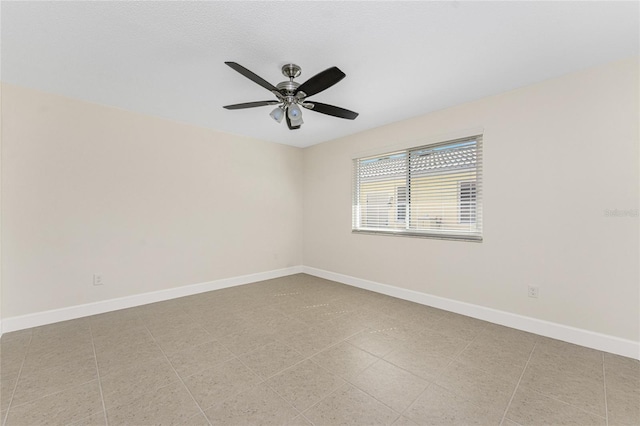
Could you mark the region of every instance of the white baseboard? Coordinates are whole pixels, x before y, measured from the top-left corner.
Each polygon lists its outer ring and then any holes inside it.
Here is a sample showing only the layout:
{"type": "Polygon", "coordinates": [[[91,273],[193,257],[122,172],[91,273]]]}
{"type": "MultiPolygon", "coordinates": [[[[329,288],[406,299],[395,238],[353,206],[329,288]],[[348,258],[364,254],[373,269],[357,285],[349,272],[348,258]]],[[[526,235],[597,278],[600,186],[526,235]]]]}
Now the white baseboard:
{"type": "Polygon", "coordinates": [[[392,286],[307,266],[297,266],[282,269],[228,278],[114,299],[14,317],[5,318],[0,321],[0,336],[4,333],[83,317],[201,293],[301,273],[307,274],[406,300],[491,322],[509,327],[632,358],[640,359],[640,342],[625,339],[499,310],[392,286]]]}
{"type": "Polygon", "coordinates": [[[6,318],[2,320],[0,331],[9,332],[83,317],[167,300],[240,285],[286,276],[302,272],[302,265],[287,268],[222,279],[201,283],[162,290],[91,303],[20,316],[6,318]]]}
{"type": "Polygon", "coordinates": [[[328,271],[306,266],[302,266],[302,272],[311,275],[398,298],[476,318],[498,324],[575,344],[620,355],[640,360],[640,342],[620,338],[556,323],[472,304],[388,285],[328,271]]]}

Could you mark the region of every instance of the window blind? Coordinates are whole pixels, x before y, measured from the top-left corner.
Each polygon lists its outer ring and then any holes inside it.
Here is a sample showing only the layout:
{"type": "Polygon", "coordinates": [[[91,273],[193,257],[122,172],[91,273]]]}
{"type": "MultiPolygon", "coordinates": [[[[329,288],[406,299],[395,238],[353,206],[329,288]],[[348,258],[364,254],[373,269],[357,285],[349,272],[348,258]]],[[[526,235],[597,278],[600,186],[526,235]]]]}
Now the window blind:
{"type": "Polygon", "coordinates": [[[482,136],[466,138],[368,157],[355,159],[353,166],[353,231],[472,240],[482,240],[482,136]]]}

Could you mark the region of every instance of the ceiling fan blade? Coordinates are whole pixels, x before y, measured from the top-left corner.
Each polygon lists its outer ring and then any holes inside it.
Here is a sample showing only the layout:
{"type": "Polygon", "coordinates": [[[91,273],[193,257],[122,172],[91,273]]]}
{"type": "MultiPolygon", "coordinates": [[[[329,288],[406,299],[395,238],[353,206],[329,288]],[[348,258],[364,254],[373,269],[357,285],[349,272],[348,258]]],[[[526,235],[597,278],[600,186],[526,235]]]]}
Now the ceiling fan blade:
{"type": "Polygon", "coordinates": [[[300,128],[300,125],[296,126],[292,126],[291,120],[290,119],[287,113],[285,113],[286,122],[289,129],[291,130],[295,130],[300,128]]]}
{"type": "Polygon", "coordinates": [[[331,105],[312,101],[308,100],[303,106],[313,111],[341,118],[353,120],[360,114],[346,109],[331,105]],[[310,104],[314,106],[306,106],[310,104]]]}
{"type": "Polygon", "coordinates": [[[278,91],[277,88],[251,71],[247,69],[239,64],[234,62],[224,62],[233,69],[247,78],[253,81],[266,89],[270,91],[278,91]]]}
{"type": "Polygon", "coordinates": [[[336,67],[332,67],[317,74],[306,81],[306,82],[299,86],[296,92],[304,92],[307,96],[311,96],[329,88],[337,83],[346,76],[341,70],[336,67]]]}
{"type": "Polygon", "coordinates": [[[263,106],[270,105],[275,105],[279,104],[279,102],[274,100],[269,100],[271,101],[260,101],[244,103],[229,105],[223,107],[223,108],[231,110],[250,108],[263,106]]]}

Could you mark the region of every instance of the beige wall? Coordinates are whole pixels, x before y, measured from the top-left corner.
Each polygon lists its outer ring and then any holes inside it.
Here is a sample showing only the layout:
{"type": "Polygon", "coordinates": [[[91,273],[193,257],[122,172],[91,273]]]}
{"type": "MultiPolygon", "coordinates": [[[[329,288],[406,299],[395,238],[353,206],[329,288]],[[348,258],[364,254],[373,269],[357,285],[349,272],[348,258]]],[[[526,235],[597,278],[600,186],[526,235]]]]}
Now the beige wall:
{"type": "Polygon", "coordinates": [[[605,217],[605,209],[639,209],[639,88],[638,57],[571,75],[307,148],[304,152],[304,265],[316,268],[637,341],[640,333],[639,221],[637,217],[605,217]],[[483,127],[483,189],[484,241],[480,243],[358,234],[351,234],[352,158],[476,134],[483,127]],[[540,299],[527,298],[527,285],[540,286],[540,299]]]}
{"type": "Polygon", "coordinates": [[[222,133],[12,86],[2,87],[2,191],[3,203],[2,226],[2,314],[4,318],[224,278],[300,265],[302,241],[302,188],[301,149],[222,133]],[[91,286],[94,272],[102,273],[105,284],[99,287],[91,286]]]}
{"type": "Polygon", "coordinates": [[[634,340],[639,340],[639,226],[637,217],[605,217],[604,209],[639,209],[638,58],[608,65],[301,150],[208,130],[11,86],[2,86],[2,318],[6,318],[300,264],[634,340]],[[476,134],[479,127],[484,129],[484,242],[476,243],[351,233],[351,158],[476,134]],[[540,286],[540,299],[526,298],[526,285],[540,286]],[[91,286],[93,272],[103,273],[105,285],[91,286]]]}

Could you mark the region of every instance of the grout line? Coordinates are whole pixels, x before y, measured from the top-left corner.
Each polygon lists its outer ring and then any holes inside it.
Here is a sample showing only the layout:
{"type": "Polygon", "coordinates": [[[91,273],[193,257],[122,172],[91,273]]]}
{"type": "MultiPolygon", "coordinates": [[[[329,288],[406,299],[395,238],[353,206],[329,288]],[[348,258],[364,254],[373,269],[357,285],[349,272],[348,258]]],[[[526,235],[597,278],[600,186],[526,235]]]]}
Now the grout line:
{"type": "Polygon", "coordinates": [[[105,424],[108,426],[108,421],[106,407],[104,400],[102,385],[101,380],[100,373],[97,360],[97,354],[94,341],[92,326],[90,319],[89,321],[89,327],[91,338],[93,352],[94,356],[94,360],[96,368],[96,371],[100,394],[101,401],[103,409],[105,424]]]}
{"type": "Polygon", "coordinates": [[[206,415],[204,411],[193,395],[190,389],[186,385],[182,378],[177,372],[173,365],[170,361],[163,348],[157,343],[155,336],[151,332],[146,325],[144,326],[148,333],[152,336],[155,343],[157,344],[165,359],[171,367],[177,377],[187,391],[205,419],[210,426],[211,423],[206,415]]]}
{"type": "Polygon", "coordinates": [[[22,373],[23,369],[33,338],[33,330],[30,334],[29,343],[28,343],[22,359],[19,371],[18,370],[18,375],[15,382],[9,403],[7,407],[5,416],[2,421],[2,425],[5,425],[7,421],[13,401],[22,373]]]}
{"type": "MultiPolygon", "coordinates": [[[[333,394],[346,385],[354,386],[351,382],[337,374],[330,371],[313,361],[311,358],[318,354],[336,346],[342,343],[346,343],[353,346],[348,342],[346,340],[362,332],[364,330],[360,330],[316,352],[284,369],[277,372],[263,379],[263,377],[252,369],[241,360],[239,356],[234,354],[237,360],[243,364],[247,368],[263,380],[259,384],[263,384],[273,391],[295,410],[301,416],[312,424],[314,424],[303,413],[321,402],[328,397],[333,394]],[[299,410],[267,383],[268,380],[299,365],[307,360],[311,361],[317,366],[328,373],[344,381],[343,385],[338,387],[334,390],[321,398],[315,403],[302,411],[299,410]]],[[[275,339],[274,341],[281,343],[290,348],[296,352],[300,353],[285,342],[275,339]]],[[[220,343],[229,350],[221,341],[220,343]]],[[[249,353],[254,351],[246,352],[249,353]]]]}
{"type": "Polygon", "coordinates": [[[536,341],[530,353],[527,361],[520,376],[505,410],[502,417],[500,424],[504,423],[507,414],[511,404],[520,385],[522,379],[528,367],[533,354],[538,344],[536,341]]]}
{"type": "Polygon", "coordinates": [[[606,377],[605,358],[605,354],[603,351],[602,355],[602,359],[603,381],[604,391],[605,413],[605,418],[606,424],[607,426],[609,425],[608,412],[607,389],[606,382],[606,377]]]}
{"type": "MultiPolygon", "coordinates": [[[[66,387],[60,390],[56,390],[37,397],[37,398],[32,399],[21,403],[17,405],[14,405],[14,407],[21,407],[27,404],[29,404],[38,401],[47,397],[61,393],[65,391],[79,387],[97,380],[96,378],[90,380],[68,387],[66,387]]],[[[91,414],[92,415],[96,413],[91,414]]]]}
{"type": "MultiPolygon", "coordinates": [[[[401,417],[402,417],[404,411],[399,411],[397,410],[360,387],[352,381],[348,379],[342,379],[347,381],[347,383],[364,393],[378,402],[388,408],[395,413],[398,414],[398,418],[394,419],[394,421],[401,417]]],[[[386,362],[390,364],[395,366],[395,364],[390,363],[383,359],[378,357],[378,360],[374,362],[368,366],[362,371],[352,378],[354,379],[364,373],[375,365],[381,362],[386,362]]],[[[408,371],[398,367],[399,368],[417,378],[425,381],[429,384],[416,396],[416,400],[432,383],[408,371]]],[[[415,402],[415,398],[407,407],[407,408],[415,402]]]]}
{"type": "MultiPolygon", "coordinates": [[[[294,417],[302,416],[306,419],[302,412],[294,406],[285,398],[281,395],[272,387],[267,383],[267,379],[263,379],[261,375],[256,372],[252,369],[243,361],[237,356],[237,360],[248,369],[262,379],[262,381],[254,386],[248,388],[241,391],[240,393],[236,394],[236,396],[243,392],[244,392],[253,387],[260,385],[264,385],[272,391],[294,410],[298,415],[294,417]]],[[[281,372],[279,372],[269,377],[273,377],[281,372]]]]}

